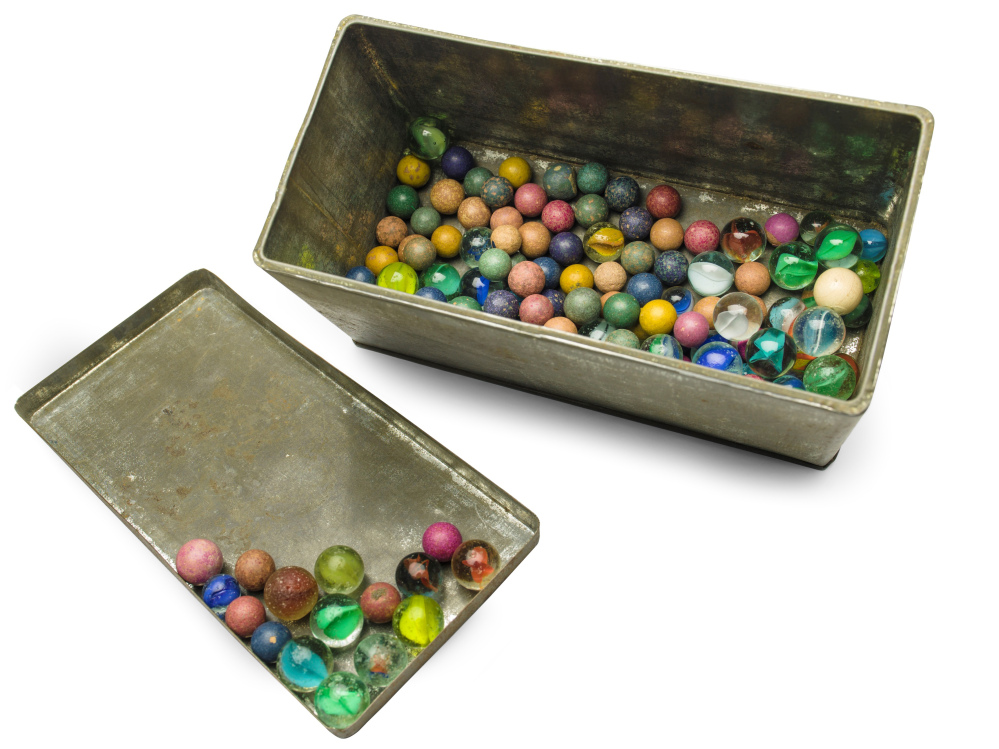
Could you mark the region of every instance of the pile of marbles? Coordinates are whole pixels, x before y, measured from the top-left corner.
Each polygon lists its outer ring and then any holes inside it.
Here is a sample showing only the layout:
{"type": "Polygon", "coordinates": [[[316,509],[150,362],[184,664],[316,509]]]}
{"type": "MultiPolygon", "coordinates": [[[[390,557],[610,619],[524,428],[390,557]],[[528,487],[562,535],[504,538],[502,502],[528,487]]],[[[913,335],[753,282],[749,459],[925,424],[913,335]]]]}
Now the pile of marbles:
{"type": "Polygon", "coordinates": [[[176,557],[176,571],[185,581],[199,587],[204,601],[237,635],[248,640],[253,654],[276,669],[277,676],[291,691],[310,699],[320,720],[333,728],[346,728],[369,706],[372,696],[401,674],[412,658],[429,645],[446,626],[441,600],[444,594],[443,565],[447,563],[456,582],[467,590],[480,591],[498,574],[501,564],[499,554],[490,543],[477,539],[464,540],[456,525],[439,521],[429,526],[422,535],[422,550],[404,556],[395,569],[395,583],[375,582],[362,589],[366,571],[361,555],[351,547],[337,544],[324,550],[315,561],[313,573],[297,565],[277,568],[271,554],[255,548],[240,555],[231,575],[222,574],[223,557],[218,545],[208,539],[193,539],[182,546],[176,557]],[[354,671],[334,671],[334,652],[352,647],[354,671]],[[288,625],[308,617],[310,635],[294,636],[288,625]]]}
{"type": "Polygon", "coordinates": [[[365,264],[347,270],[348,278],[450,304],[733,373],[843,399],[852,396],[860,373],[856,361],[841,349],[849,329],[864,328],[872,315],[871,296],[881,279],[878,264],[887,253],[887,239],[877,228],[859,231],[821,211],[808,212],[801,221],[782,211],[764,222],[737,216],[720,228],[704,218],[682,226],[677,219],[684,205],[680,193],[670,184],[655,185],[644,197],[637,181],[629,176],[612,177],[603,165],[590,162],[577,169],[563,161],[548,165],[537,184],[531,164],[519,156],[506,159],[494,175],[460,145],[452,145],[443,121],[423,116],[408,127],[409,147],[397,165],[398,184],[386,195],[388,215],[376,225],[377,245],[366,255],[365,264]],[[429,184],[433,165],[439,166],[441,177],[429,188],[429,205],[422,205],[418,189],[429,184]],[[790,293],[768,306],[761,297],[773,284],[790,293]],[[462,229],[443,221],[455,215],[462,229]],[[463,273],[454,264],[459,258],[467,268],[463,273]]]}

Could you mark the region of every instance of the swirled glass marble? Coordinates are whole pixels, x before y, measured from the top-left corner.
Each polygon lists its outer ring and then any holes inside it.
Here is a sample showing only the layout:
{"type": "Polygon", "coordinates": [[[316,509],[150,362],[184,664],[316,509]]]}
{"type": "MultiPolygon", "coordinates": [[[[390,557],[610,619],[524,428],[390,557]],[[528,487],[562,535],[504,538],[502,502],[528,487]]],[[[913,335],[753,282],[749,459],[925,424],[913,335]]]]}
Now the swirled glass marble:
{"type": "Polygon", "coordinates": [[[819,357],[835,353],[844,344],[846,333],[846,327],[841,316],[829,308],[823,307],[813,307],[804,311],[795,319],[792,329],[793,339],[800,352],[812,357],[819,357]]]}

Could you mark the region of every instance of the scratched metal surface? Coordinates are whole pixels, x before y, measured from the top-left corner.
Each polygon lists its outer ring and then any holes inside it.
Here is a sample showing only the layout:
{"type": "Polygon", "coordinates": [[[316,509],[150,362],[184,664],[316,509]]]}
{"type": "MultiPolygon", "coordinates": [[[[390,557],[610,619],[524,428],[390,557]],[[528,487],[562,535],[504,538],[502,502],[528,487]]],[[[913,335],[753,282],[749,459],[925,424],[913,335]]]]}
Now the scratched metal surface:
{"type": "MultiPolygon", "coordinates": [[[[743,444],[819,466],[829,463],[870,403],[882,359],[933,126],[931,114],[920,108],[758,85],[519,48],[361,18],[347,18],[340,26],[315,96],[254,253],[255,262],[333,321],[358,343],[537,392],[743,444]],[[376,242],[374,234],[404,141],[405,124],[414,114],[446,114],[459,139],[484,165],[494,168],[508,155],[521,155],[539,166],[557,158],[574,164],[598,159],[614,172],[635,175],[645,191],[660,180],[676,185],[684,199],[683,225],[704,217],[720,225],[741,214],[761,220],[782,209],[799,217],[820,208],[859,227],[878,226],[888,233],[890,246],[873,304],[875,314],[864,332],[851,334],[843,350],[857,357],[862,373],[852,400],[844,401],[694,367],[641,354],[621,356],[619,348],[342,279],[376,242]]],[[[785,293],[773,287],[764,298],[768,303],[785,293]]]]}
{"type": "MultiPolygon", "coordinates": [[[[270,324],[209,272],[200,271],[190,275],[19,400],[17,410],[171,570],[178,547],[193,537],[211,538],[222,547],[228,573],[239,554],[251,547],[269,550],[279,566],[296,565],[311,569],[318,554],[329,545],[348,544],[362,553],[368,582],[394,579],[395,566],[404,555],[419,548],[423,528],[444,518],[458,525],[465,536],[490,539],[506,563],[491,586],[477,595],[458,586],[447,573],[442,600],[448,627],[349,729],[332,732],[345,738],[358,730],[485,600],[538,542],[538,520],[531,512],[375,398],[270,324]]],[[[336,653],[336,670],[353,671],[351,647],[336,653]]],[[[307,620],[291,626],[295,634],[307,634],[307,620]]],[[[366,635],[390,626],[366,624],[366,635]]]]}

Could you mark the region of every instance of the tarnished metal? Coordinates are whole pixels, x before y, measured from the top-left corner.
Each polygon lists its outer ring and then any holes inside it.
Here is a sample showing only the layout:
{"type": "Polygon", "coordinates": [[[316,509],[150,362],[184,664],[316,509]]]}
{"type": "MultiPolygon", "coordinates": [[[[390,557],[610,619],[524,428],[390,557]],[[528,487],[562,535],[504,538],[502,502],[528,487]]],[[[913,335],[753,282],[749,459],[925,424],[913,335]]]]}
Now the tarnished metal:
{"type": "Polygon", "coordinates": [[[254,260],[349,334],[356,343],[569,400],[735,442],[821,466],[830,462],[872,400],[932,132],[931,114],[920,108],[745,83],[523,49],[361,18],[348,18],[342,23],[255,251],[254,260]],[[494,167],[509,154],[524,156],[540,167],[555,157],[575,164],[597,159],[615,172],[636,175],[644,188],[664,180],[678,187],[685,201],[683,223],[706,217],[719,225],[740,214],[763,220],[778,209],[798,214],[820,208],[855,225],[881,227],[891,240],[871,321],[863,336],[853,336],[846,345],[860,363],[861,376],[853,399],[842,401],[639,353],[555,331],[464,310],[341,278],[375,244],[374,227],[384,213],[384,195],[394,182],[394,165],[404,146],[404,126],[414,115],[444,114],[460,140],[484,164],[494,167]]]}
{"type": "MultiPolygon", "coordinates": [[[[480,537],[493,542],[505,562],[499,575],[477,595],[459,586],[447,573],[441,600],[448,626],[348,729],[331,731],[342,738],[354,734],[469,617],[537,544],[539,525],[535,515],[434,440],[270,323],[212,274],[202,270],[189,275],[18,400],[17,411],[169,569],[181,544],[201,536],[220,544],[228,572],[240,553],[252,547],[270,551],[279,566],[296,565],[311,569],[318,554],[329,545],[348,544],[363,554],[368,582],[394,579],[395,566],[405,554],[420,549],[423,529],[440,519],[456,523],[467,538],[480,537]]],[[[336,653],[336,669],[352,671],[352,647],[336,653]]],[[[308,620],[291,625],[295,635],[308,633],[308,620]]],[[[366,634],[392,628],[368,623],[366,634]]],[[[314,713],[307,698],[301,704],[314,713]]]]}

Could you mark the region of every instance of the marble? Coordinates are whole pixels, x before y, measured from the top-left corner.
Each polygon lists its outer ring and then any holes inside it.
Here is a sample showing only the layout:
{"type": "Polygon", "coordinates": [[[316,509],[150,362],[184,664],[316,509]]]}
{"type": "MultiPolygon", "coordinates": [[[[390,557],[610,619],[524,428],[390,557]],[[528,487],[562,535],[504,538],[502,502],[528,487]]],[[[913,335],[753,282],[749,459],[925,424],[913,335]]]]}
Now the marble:
{"type": "Polygon", "coordinates": [[[472,539],[464,542],[455,552],[451,561],[451,567],[454,577],[461,586],[473,590],[481,590],[493,579],[500,570],[501,562],[499,554],[493,546],[484,540],[472,539]]]}
{"type": "Polygon", "coordinates": [[[349,646],[359,638],[364,625],[364,615],[358,602],[347,595],[335,593],[323,596],[317,602],[310,615],[310,628],[313,635],[331,648],[338,649],[349,646]]]}

